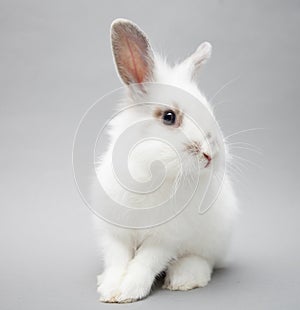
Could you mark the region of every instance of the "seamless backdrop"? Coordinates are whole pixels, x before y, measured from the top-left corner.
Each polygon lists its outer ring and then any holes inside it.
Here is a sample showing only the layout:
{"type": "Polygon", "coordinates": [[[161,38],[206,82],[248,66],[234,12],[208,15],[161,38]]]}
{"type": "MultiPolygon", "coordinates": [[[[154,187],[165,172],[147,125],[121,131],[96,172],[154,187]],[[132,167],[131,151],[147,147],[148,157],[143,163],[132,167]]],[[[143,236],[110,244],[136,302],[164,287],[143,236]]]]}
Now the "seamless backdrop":
{"type": "Polygon", "coordinates": [[[205,40],[211,41],[214,49],[212,58],[202,71],[199,80],[200,87],[215,106],[217,117],[226,135],[252,128],[265,128],[241,133],[231,136],[231,141],[252,144],[243,146],[256,150],[234,149],[243,159],[236,159],[235,185],[240,202],[241,213],[234,237],[229,267],[216,272],[208,287],[187,292],[173,292],[157,290],[147,299],[136,304],[116,306],[120,308],[141,309],[221,309],[300,309],[299,193],[299,133],[300,1],[232,1],[223,0],[201,1],[69,1],[0,0],[0,86],[0,230],[0,308],[4,310],[27,309],[107,309],[114,306],[98,303],[95,275],[100,271],[100,261],[96,254],[95,240],[88,210],[82,202],[74,184],[71,159],[72,141],[78,122],[89,106],[101,96],[120,86],[112,61],[109,38],[109,27],[114,18],[123,17],[133,20],[148,34],[155,49],[163,52],[173,62],[186,56],[205,40]]]}

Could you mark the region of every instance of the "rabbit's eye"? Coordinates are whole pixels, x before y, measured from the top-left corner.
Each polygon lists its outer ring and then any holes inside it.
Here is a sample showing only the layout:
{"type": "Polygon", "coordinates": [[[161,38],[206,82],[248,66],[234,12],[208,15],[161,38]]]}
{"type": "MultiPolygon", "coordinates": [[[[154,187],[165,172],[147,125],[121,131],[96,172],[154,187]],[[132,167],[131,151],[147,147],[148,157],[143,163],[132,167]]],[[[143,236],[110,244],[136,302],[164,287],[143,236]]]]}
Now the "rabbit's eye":
{"type": "Polygon", "coordinates": [[[172,110],[168,110],[164,112],[163,117],[163,123],[166,125],[173,125],[175,123],[176,119],[176,115],[172,110]]]}

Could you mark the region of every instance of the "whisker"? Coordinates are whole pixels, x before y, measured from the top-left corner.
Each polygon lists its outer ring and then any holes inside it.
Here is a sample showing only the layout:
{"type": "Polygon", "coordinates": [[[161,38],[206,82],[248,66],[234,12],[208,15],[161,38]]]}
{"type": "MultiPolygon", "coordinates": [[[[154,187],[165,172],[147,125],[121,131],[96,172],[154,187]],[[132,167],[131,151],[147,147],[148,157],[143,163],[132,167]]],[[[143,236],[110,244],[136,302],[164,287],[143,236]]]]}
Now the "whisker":
{"type": "Polygon", "coordinates": [[[239,134],[248,132],[252,131],[261,130],[265,130],[265,128],[249,128],[251,129],[247,129],[239,131],[229,135],[224,138],[225,141],[230,138],[234,136],[239,134]]]}
{"type": "MultiPolygon", "coordinates": [[[[244,177],[243,171],[237,164],[233,164],[229,162],[226,167],[228,167],[230,169],[237,171],[240,175],[244,177]]],[[[242,165],[242,168],[246,168],[248,167],[243,167],[242,165]]]]}
{"type": "Polygon", "coordinates": [[[232,178],[239,181],[243,181],[245,179],[245,175],[244,175],[238,170],[234,168],[236,167],[232,166],[230,167],[228,167],[228,174],[229,176],[233,175],[234,177],[232,178]]]}
{"type": "Polygon", "coordinates": [[[241,160],[255,166],[260,169],[262,169],[262,167],[255,163],[249,160],[234,154],[232,154],[232,157],[236,159],[241,160]]]}
{"type": "MultiPolygon", "coordinates": [[[[241,173],[242,175],[243,173],[243,172],[241,168],[236,164],[229,163],[227,164],[229,168],[231,168],[235,169],[241,173]]],[[[248,167],[243,167],[242,165],[242,168],[246,168],[248,167]]]]}
{"type": "Polygon", "coordinates": [[[212,96],[208,101],[212,103],[214,98],[216,98],[219,93],[232,83],[239,79],[240,77],[238,76],[234,78],[227,82],[212,96]]]}
{"type": "Polygon", "coordinates": [[[247,166],[244,162],[238,161],[236,159],[234,166],[235,167],[240,170],[242,171],[245,170],[243,171],[249,170],[249,165],[247,166]]]}
{"type": "MultiPolygon", "coordinates": [[[[215,113],[217,109],[217,108],[222,105],[226,103],[227,104],[229,104],[233,102],[229,100],[222,100],[224,101],[220,101],[215,104],[211,104],[212,109],[215,113]]],[[[224,121],[224,117],[222,120],[224,121]]],[[[226,118],[225,119],[226,121],[226,118]]],[[[219,122],[220,124],[220,121],[219,122]]]]}
{"type": "Polygon", "coordinates": [[[242,142],[230,142],[226,144],[229,146],[233,145],[244,146],[249,146],[258,151],[262,152],[262,149],[255,145],[250,143],[242,142]]]}
{"type": "Polygon", "coordinates": [[[255,149],[247,148],[248,147],[237,146],[233,146],[229,148],[232,149],[239,149],[248,150],[254,152],[258,154],[263,155],[263,153],[255,149]]]}

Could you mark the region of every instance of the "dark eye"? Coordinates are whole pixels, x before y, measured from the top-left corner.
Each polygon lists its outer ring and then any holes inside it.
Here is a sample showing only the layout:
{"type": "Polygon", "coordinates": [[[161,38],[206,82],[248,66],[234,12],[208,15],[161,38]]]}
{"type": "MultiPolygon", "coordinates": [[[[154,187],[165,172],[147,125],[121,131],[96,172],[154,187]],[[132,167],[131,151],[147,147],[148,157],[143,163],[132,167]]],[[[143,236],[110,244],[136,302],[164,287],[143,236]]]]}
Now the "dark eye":
{"type": "Polygon", "coordinates": [[[176,119],[176,115],[172,110],[168,110],[164,112],[163,117],[163,123],[166,125],[173,125],[175,123],[176,119]]]}

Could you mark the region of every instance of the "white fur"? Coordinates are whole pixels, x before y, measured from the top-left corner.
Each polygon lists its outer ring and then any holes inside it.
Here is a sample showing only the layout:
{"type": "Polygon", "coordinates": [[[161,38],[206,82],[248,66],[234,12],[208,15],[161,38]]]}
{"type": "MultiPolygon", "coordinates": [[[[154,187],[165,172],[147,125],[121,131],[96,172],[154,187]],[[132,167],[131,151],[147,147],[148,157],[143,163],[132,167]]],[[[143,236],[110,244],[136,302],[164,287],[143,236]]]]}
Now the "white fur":
{"type": "MultiPolygon", "coordinates": [[[[95,223],[104,261],[104,271],[98,278],[98,291],[100,295],[100,300],[106,302],[131,302],[143,298],[149,294],[156,275],[163,271],[167,270],[164,288],[172,290],[186,290],[204,286],[209,282],[213,268],[221,264],[225,257],[237,208],[235,196],[229,179],[226,174],[221,191],[213,206],[205,214],[198,214],[199,203],[190,206],[172,220],[162,225],[145,229],[130,229],[118,227],[95,217],[95,223]]],[[[135,121],[144,118],[148,118],[153,112],[153,107],[145,107],[143,111],[131,109],[121,115],[112,122],[110,134],[111,140],[108,150],[102,158],[97,170],[99,181],[108,193],[117,201],[137,208],[151,205],[169,195],[169,191],[175,180],[179,165],[174,154],[166,146],[151,142],[143,144],[129,159],[128,165],[131,173],[138,181],[149,178],[149,165],[154,159],[158,159],[166,165],[167,180],[165,186],[153,194],[138,195],[126,192],[115,179],[111,167],[111,155],[114,143],[121,132],[135,121]]],[[[156,54],[154,58],[153,81],[178,87],[192,94],[212,113],[209,104],[199,90],[193,78],[195,71],[203,60],[210,55],[210,45],[206,43],[189,58],[176,66],[171,67],[156,54]]],[[[174,101],[184,113],[194,115],[192,111],[186,102],[171,97],[166,98],[171,107],[174,101]]],[[[143,96],[147,99],[147,91],[139,95],[129,86],[128,94],[124,99],[124,105],[131,105],[135,103],[135,96],[143,96]]],[[[182,129],[194,140],[199,140],[202,144],[201,138],[189,122],[185,121],[182,129]]],[[[153,116],[153,125],[143,130],[152,132],[153,136],[158,136],[164,126],[153,116]]],[[[193,173],[192,164],[193,159],[191,158],[184,163],[183,169],[187,177],[193,173]]],[[[184,141],[177,141],[176,130],[169,132],[170,144],[182,144],[184,141]]],[[[204,129],[214,137],[210,124],[203,124],[204,129]]],[[[208,182],[203,166],[202,182],[208,182]]],[[[138,133],[143,139],[143,131],[138,133]]]]}

